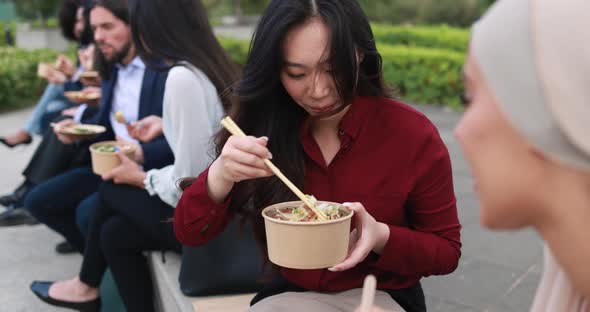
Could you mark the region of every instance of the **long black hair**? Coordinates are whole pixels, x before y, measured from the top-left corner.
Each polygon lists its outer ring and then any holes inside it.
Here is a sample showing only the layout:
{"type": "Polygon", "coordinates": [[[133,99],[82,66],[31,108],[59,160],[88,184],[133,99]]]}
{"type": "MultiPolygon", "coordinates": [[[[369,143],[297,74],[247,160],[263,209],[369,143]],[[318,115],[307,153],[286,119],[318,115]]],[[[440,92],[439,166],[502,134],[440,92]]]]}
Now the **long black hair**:
{"type": "Polygon", "coordinates": [[[59,26],[62,34],[64,38],[70,41],[77,41],[81,38],[77,38],[74,32],[74,26],[77,20],[77,14],[78,10],[82,5],[80,0],[63,0],[59,10],[58,16],[59,26]]]}
{"type": "MultiPolygon", "coordinates": [[[[272,0],[261,17],[251,45],[248,59],[243,76],[236,88],[238,103],[232,110],[231,115],[239,126],[249,135],[270,137],[268,146],[273,155],[273,161],[294,184],[303,189],[305,176],[304,155],[299,136],[300,127],[308,115],[287,93],[280,80],[280,74],[284,64],[282,49],[284,39],[288,31],[314,17],[319,17],[330,30],[329,41],[329,60],[333,74],[333,78],[342,103],[350,104],[355,96],[390,96],[389,90],[383,82],[382,73],[382,60],[376,48],[374,37],[367,18],[356,0],[272,0]],[[358,65],[357,53],[364,56],[358,65]]],[[[253,221],[258,239],[264,243],[264,232],[260,210],[268,205],[297,198],[274,176],[268,178],[248,180],[237,183],[232,190],[230,209],[243,214],[253,221]]],[[[218,156],[230,135],[225,129],[217,135],[216,149],[218,156]]]]}
{"type": "Polygon", "coordinates": [[[92,6],[92,2],[88,0],[63,0],[63,1],[60,7],[58,16],[59,24],[62,34],[67,40],[74,41],[78,41],[81,47],[84,47],[93,42],[93,35],[90,23],[90,10],[92,6]],[[74,32],[74,26],[77,21],[77,13],[81,7],[83,10],[84,28],[78,39],[74,32]]]}
{"type": "Polygon", "coordinates": [[[90,12],[93,5],[93,0],[81,0],[81,5],[83,8],[84,23],[85,25],[84,29],[79,39],[80,46],[85,47],[90,44],[94,41],[92,29],[90,23],[90,12]]]}
{"type": "Polygon", "coordinates": [[[129,24],[128,1],[126,0],[93,0],[92,4],[92,8],[97,7],[97,6],[102,7],[106,9],[110,12],[117,18],[122,21],[126,24],[129,24]]]}
{"type": "Polygon", "coordinates": [[[153,67],[161,67],[163,60],[175,62],[182,61],[187,61],[204,72],[216,88],[222,99],[224,110],[229,110],[232,98],[227,91],[239,78],[239,68],[237,64],[233,63],[216,38],[210,25],[206,11],[200,0],[129,0],[130,21],[133,39],[138,53],[147,64],[153,67]]]}

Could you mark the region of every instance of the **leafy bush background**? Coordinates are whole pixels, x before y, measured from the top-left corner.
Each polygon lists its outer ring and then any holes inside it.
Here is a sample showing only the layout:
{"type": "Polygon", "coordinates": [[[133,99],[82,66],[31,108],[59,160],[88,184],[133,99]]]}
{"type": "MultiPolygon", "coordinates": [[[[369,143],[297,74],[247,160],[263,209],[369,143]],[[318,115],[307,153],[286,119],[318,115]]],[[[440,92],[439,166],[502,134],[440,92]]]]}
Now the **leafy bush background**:
{"type": "MultiPolygon", "coordinates": [[[[462,77],[461,73],[468,41],[469,34],[468,30],[444,26],[420,26],[422,27],[373,25],[373,29],[380,53],[383,59],[383,70],[385,80],[397,90],[401,99],[416,103],[424,103],[445,105],[455,108],[460,108],[459,96],[463,91],[462,77]]],[[[221,43],[235,62],[243,65],[246,61],[250,42],[226,38],[220,38],[221,43]]]]}
{"type": "Polygon", "coordinates": [[[12,37],[15,41],[16,40],[15,36],[16,32],[16,23],[14,22],[0,22],[0,47],[2,47],[6,45],[5,38],[5,32],[6,28],[10,28],[11,30],[12,37]]]}
{"type": "MultiPolygon", "coordinates": [[[[422,26],[418,27],[402,26],[389,26],[377,24],[373,26],[379,51],[383,58],[383,70],[386,81],[398,90],[401,99],[417,103],[443,104],[453,107],[459,107],[459,96],[462,92],[461,70],[468,39],[468,31],[447,26],[422,26]]],[[[38,98],[46,84],[45,81],[36,77],[36,70],[38,62],[53,62],[57,55],[56,51],[40,50],[30,52],[14,48],[0,47],[0,109],[18,107],[24,103],[31,104],[38,98]]],[[[220,42],[234,61],[243,65],[248,57],[249,41],[224,38],[219,38],[220,42]]]]}
{"type": "Polygon", "coordinates": [[[42,91],[46,84],[44,80],[37,78],[37,64],[40,62],[52,62],[56,59],[57,53],[51,50],[37,50],[32,52],[14,48],[0,47],[0,109],[12,108],[20,106],[24,104],[28,104],[38,96],[42,91]]]}
{"type": "MultiPolygon", "coordinates": [[[[470,26],[485,10],[494,0],[358,0],[371,21],[392,24],[408,24],[419,25],[446,24],[455,26],[466,27],[470,26]]],[[[210,17],[214,20],[222,16],[235,13],[235,7],[237,0],[203,0],[210,13],[210,17]]],[[[242,11],[246,14],[260,14],[264,8],[269,2],[269,0],[241,0],[242,11]]]]}
{"type": "Polygon", "coordinates": [[[438,49],[450,50],[464,53],[467,49],[469,38],[469,32],[462,28],[451,27],[446,25],[436,26],[412,26],[408,25],[396,26],[381,24],[373,24],[372,28],[376,41],[381,44],[402,45],[413,47],[433,48],[438,49]]]}

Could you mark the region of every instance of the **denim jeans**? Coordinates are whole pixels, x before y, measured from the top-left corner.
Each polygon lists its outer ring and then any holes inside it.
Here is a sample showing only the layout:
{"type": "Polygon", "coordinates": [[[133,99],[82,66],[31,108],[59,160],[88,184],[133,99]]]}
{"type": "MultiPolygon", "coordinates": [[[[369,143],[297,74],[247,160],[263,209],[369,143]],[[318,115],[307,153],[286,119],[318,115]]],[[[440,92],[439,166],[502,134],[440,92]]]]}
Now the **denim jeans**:
{"type": "Polygon", "coordinates": [[[52,84],[48,84],[42,96],[36,105],[25,125],[25,130],[32,135],[34,134],[39,135],[43,133],[45,129],[42,129],[41,123],[43,116],[47,113],[57,112],[72,106],[72,105],[64,95],[64,90],[63,85],[52,84]]]}

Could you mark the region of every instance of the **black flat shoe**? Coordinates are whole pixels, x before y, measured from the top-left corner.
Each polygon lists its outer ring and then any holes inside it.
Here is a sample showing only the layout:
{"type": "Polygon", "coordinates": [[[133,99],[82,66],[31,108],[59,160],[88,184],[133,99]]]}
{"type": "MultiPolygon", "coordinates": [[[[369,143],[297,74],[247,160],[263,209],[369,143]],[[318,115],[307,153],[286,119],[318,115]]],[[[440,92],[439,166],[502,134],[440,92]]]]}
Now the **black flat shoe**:
{"type": "Polygon", "coordinates": [[[8,207],[17,203],[18,199],[16,195],[13,193],[11,193],[6,195],[0,196],[0,205],[7,207],[8,207]]]}
{"type": "Polygon", "coordinates": [[[55,247],[55,249],[56,253],[61,254],[67,254],[76,253],[77,251],[75,247],[67,241],[62,241],[64,242],[58,243],[55,247]]]}
{"type": "Polygon", "coordinates": [[[95,299],[91,301],[81,302],[72,302],[64,301],[52,298],[49,295],[49,289],[53,282],[38,281],[34,281],[30,287],[32,292],[40,299],[46,303],[54,306],[66,308],[83,312],[98,312],[100,309],[100,298],[95,299]]]}
{"type": "Polygon", "coordinates": [[[32,137],[30,136],[25,140],[15,144],[9,143],[8,143],[4,137],[0,137],[0,143],[1,143],[10,148],[13,148],[20,145],[30,145],[28,144],[32,143],[32,137]]]}
{"type": "Polygon", "coordinates": [[[35,225],[40,223],[24,208],[15,208],[11,205],[8,209],[0,214],[0,227],[7,227],[23,225],[35,225]]]}
{"type": "Polygon", "coordinates": [[[25,181],[12,193],[0,197],[0,205],[7,207],[12,205],[18,207],[22,207],[24,204],[24,199],[26,195],[32,188],[32,183],[25,181]]]}

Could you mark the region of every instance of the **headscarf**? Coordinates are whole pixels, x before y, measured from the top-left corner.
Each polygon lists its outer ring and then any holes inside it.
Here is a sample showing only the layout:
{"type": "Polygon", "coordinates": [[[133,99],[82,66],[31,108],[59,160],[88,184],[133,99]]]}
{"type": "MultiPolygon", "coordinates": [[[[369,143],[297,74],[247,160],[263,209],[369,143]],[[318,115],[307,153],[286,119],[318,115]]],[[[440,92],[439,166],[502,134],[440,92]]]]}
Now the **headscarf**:
{"type": "MultiPolygon", "coordinates": [[[[482,71],[487,84],[498,99],[499,106],[511,124],[539,151],[553,161],[584,171],[590,170],[590,0],[499,0],[474,27],[472,35],[471,52],[482,71]]],[[[590,303],[573,286],[569,278],[549,249],[545,247],[544,272],[531,312],[574,311],[590,311],[590,303]]]]}

